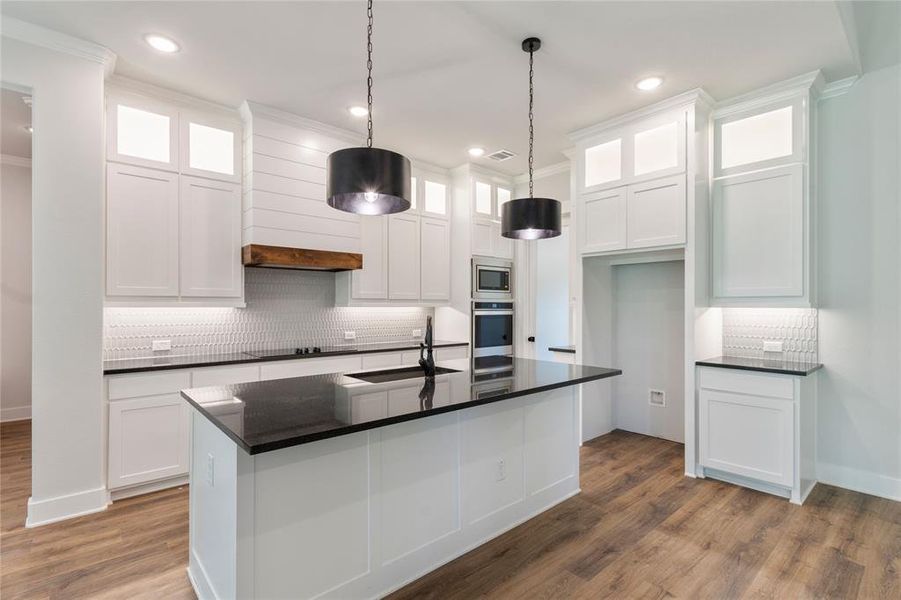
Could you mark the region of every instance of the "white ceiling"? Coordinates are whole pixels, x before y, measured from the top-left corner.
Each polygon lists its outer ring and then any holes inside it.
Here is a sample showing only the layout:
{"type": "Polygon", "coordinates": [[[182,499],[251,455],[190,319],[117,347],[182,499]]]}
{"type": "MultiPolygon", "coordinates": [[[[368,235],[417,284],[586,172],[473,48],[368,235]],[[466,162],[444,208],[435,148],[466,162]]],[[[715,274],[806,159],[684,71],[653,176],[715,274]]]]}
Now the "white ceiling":
{"type": "MultiPolygon", "coordinates": [[[[828,2],[389,2],[375,2],[375,143],[448,168],[467,161],[466,147],[480,145],[491,151],[504,147],[520,155],[502,164],[483,161],[513,175],[525,171],[527,146],[527,56],[520,50],[520,41],[531,34],[541,37],[545,45],[536,56],[536,168],[562,161],[568,132],[701,85],[718,100],[821,67],[828,82],[854,74],[854,61],[836,3],[828,2]],[[665,76],[665,84],[652,94],[635,90],[634,81],[651,73],[665,76]]],[[[346,106],[365,102],[365,5],[361,2],[23,2],[3,0],[0,11],[10,15],[107,46],[119,55],[116,72],[232,106],[248,99],[331,124],[364,132],[365,123],[348,115],[346,106]],[[150,31],[167,34],[182,44],[181,53],[163,56],[147,47],[141,37],[150,31]]]]}
{"type": "Polygon", "coordinates": [[[31,125],[31,109],[23,100],[25,95],[9,89],[1,89],[0,94],[0,154],[31,158],[32,154],[32,136],[24,127],[31,125]]]}

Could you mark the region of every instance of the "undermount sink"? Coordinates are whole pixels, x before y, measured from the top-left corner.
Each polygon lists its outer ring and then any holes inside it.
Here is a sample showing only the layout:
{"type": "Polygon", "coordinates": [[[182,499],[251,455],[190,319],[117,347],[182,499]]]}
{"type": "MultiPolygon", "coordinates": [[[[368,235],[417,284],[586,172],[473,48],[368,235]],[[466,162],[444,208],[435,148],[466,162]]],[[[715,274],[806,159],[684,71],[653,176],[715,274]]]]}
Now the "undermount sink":
{"type": "MultiPolygon", "coordinates": [[[[424,374],[421,367],[418,366],[414,367],[408,367],[359,373],[344,374],[345,376],[365,381],[371,383],[382,383],[407,379],[423,378],[424,374]]],[[[442,367],[436,367],[435,370],[436,375],[460,372],[459,370],[442,367]]]]}

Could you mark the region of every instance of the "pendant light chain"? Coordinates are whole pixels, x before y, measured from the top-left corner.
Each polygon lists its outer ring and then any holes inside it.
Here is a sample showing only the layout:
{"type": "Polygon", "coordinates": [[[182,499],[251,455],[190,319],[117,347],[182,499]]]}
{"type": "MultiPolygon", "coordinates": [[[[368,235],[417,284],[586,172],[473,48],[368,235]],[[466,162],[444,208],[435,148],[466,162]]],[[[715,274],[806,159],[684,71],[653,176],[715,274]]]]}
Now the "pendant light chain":
{"type": "Polygon", "coordinates": [[[373,143],[373,132],[372,109],[373,104],[372,89],[373,84],[372,71],[373,64],[372,57],[373,46],[372,42],[373,24],[373,0],[368,0],[367,13],[368,20],[367,39],[367,69],[368,73],[367,80],[367,108],[368,122],[367,147],[371,148],[373,143]]]}
{"type": "Polygon", "coordinates": [[[528,159],[529,179],[529,194],[530,198],[534,197],[533,188],[533,157],[534,137],[533,114],[534,98],[533,75],[534,77],[533,62],[534,52],[530,50],[529,55],[529,111],[528,115],[529,119],[529,155],[528,159]]]}

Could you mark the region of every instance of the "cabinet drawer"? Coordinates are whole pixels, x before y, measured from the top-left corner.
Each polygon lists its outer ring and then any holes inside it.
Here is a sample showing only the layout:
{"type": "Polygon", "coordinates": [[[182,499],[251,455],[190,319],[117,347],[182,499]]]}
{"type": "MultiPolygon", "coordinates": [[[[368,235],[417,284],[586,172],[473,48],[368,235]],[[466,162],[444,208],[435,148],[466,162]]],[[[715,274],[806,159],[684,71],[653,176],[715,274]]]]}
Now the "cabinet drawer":
{"type": "Polygon", "coordinates": [[[393,352],[389,353],[377,353],[362,356],[362,369],[378,369],[396,367],[403,365],[402,359],[404,355],[400,352],[393,352]]]}
{"type": "Polygon", "coordinates": [[[348,372],[362,369],[361,356],[349,356],[347,357],[335,357],[315,359],[304,359],[269,363],[260,366],[260,379],[264,381],[283,378],[298,377],[332,373],[348,372]]]}
{"type": "Polygon", "coordinates": [[[109,376],[108,381],[108,399],[113,400],[172,393],[191,387],[190,372],[186,370],[176,370],[172,371],[109,376]]]}
{"type": "Polygon", "coordinates": [[[754,373],[714,368],[701,368],[699,380],[701,388],[767,397],[782,398],[790,400],[794,398],[794,382],[792,376],[758,373],[754,373]]]}
{"type": "Polygon", "coordinates": [[[197,387],[214,386],[235,384],[255,381],[259,381],[260,369],[258,364],[248,365],[216,367],[212,367],[194,370],[192,373],[192,387],[197,387]]]}

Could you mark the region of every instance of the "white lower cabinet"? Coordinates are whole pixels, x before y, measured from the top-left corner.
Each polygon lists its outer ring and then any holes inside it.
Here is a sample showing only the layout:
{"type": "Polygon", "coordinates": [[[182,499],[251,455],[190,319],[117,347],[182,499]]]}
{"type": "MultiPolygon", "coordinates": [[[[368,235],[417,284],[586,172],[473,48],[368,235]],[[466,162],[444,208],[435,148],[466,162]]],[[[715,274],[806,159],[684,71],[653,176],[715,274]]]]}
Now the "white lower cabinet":
{"type": "Polygon", "coordinates": [[[705,475],[788,497],[800,505],[815,483],[815,397],[814,374],[806,377],[699,367],[699,459],[705,475]]]}

